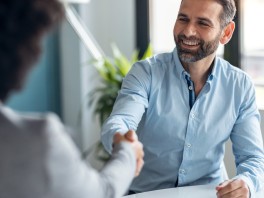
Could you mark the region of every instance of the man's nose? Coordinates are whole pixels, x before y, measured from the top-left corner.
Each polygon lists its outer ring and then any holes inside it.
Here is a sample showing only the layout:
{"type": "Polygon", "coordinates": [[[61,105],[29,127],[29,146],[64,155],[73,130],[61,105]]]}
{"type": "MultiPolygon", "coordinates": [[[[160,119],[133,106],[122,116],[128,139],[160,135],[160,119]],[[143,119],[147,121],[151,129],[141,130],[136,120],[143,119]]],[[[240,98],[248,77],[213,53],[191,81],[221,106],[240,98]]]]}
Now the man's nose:
{"type": "Polygon", "coordinates": [[[197,33],[195,25],[191,23],[190,23],[186,26],[185,27],[183,32],[186,37],[196,36],[197,33]]]}

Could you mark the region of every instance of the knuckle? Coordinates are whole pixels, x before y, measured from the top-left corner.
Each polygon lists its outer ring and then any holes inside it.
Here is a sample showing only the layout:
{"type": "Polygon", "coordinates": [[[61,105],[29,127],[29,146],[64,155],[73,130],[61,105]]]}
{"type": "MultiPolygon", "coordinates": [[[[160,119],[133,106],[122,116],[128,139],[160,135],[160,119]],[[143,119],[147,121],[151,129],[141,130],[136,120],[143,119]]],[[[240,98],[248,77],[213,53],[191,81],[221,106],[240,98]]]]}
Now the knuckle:
{"type": "Polygon", "coordinates": [[[237,195],[237,191],[233,191],[229,194],[230,196],[231,197],[236,197],[237,195]]]}
{"type": "Polygon", "coordinates": [[[248,187],[246,183],[243,183],[242,186],[243,188],[248,189],[248,187]]]}
{"type": "Polygon", "coordinates": [[[242,190],[243,194],[247,194],[245,195],[249,194],[249,189],[247,187],[243,187],[242,190]]]}
{"type": "Polygon", "coordinates": [[[232,189],[235,187],[235,182],[233,182],[229,184],[229,188],[232,189]]]}

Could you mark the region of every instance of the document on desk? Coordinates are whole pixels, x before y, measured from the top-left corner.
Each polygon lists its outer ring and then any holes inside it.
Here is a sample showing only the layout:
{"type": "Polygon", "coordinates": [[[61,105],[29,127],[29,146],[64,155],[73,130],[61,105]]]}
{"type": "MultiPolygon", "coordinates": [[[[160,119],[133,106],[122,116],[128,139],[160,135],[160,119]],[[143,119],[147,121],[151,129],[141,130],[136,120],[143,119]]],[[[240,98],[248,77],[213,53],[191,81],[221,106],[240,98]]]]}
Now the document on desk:
{"type": "Polygon", "coordinates": [[[151,191],[143,193],[141,193],[133,195],[126,196],[123,198],[216,198],[216,193],[215,186],[212,186],[204,185],[202,186],[180,187],[167,189],[151,191]]]}
{"type": "MultiPolygon", "coordinates": [[[[215,185],[214,186],[210,185],[201,185],[197,186],[181,187],[167,189],[151,191],[143,193],[136,194],[134,195],[125,196],[122,198],[216,198],[216,194],[215,185]]],[[[264,196],[264,189],[260,192],[256,194],[256,198],[263,198],[264,196]]]]}

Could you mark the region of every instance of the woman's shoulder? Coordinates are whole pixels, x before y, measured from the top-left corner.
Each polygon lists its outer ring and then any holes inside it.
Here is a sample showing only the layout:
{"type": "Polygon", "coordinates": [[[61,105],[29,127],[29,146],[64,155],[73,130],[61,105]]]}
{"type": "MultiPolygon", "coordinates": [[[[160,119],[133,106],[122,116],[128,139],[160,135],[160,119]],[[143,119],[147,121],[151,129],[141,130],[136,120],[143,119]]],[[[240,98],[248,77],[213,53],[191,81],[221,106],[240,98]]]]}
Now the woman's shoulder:
{"type": "Polygon", "coordinates": [[[57,127],[62,125],[58,117],[58,116],[53,113],[37,113],[19,112],[3,105],[0,109],[0,128],[2,128],[0,131],[4,131],[4,128],[9,128],[9,131],[35,131],[33,130],[41,131],[47,129],[52,126],[53,127],[57,127]]]}

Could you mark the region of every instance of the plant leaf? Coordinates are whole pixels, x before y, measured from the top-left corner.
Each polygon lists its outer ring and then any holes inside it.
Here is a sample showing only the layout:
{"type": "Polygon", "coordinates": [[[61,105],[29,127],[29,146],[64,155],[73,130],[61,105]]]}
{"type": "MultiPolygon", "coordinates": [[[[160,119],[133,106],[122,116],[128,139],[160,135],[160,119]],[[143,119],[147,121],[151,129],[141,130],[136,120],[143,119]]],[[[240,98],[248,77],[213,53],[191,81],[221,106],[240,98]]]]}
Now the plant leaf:
{"type": "Polygon", "coordinates": [[[142,58],[142,60],[146,60],[144,59],[151,57],[153,54],[153,49],[151,45],[152,44],[149,44],[142,58]]]}
{"type": "Polygon", "coordinates": [[[135,50],[132,55],[131,61],[132,63],[133,64],[139,60],[138,58],[139,54],[139,50],[135,50]]]}
{"type": "Polygon", "coordinates": [[[131,67],[131,62],[123,55],[115,44],[112,44],[112,47],[114,59],[116,66],[119,70],[121,75],[122,75],[122,77],[126,76],[126,75],[130,69],[131,67]]]}

